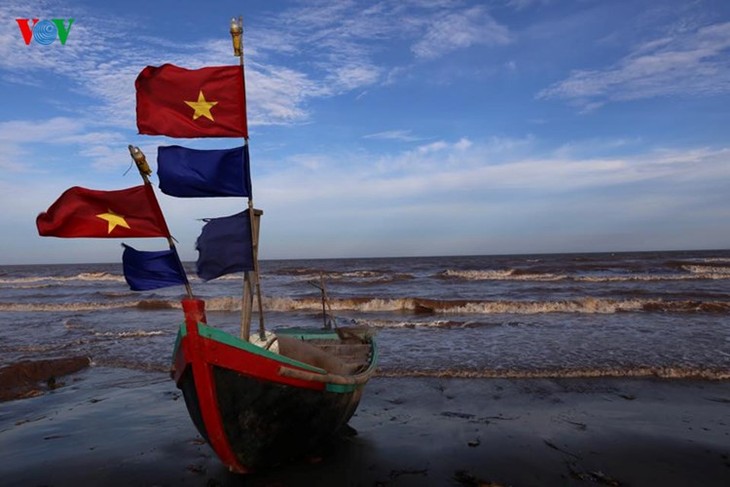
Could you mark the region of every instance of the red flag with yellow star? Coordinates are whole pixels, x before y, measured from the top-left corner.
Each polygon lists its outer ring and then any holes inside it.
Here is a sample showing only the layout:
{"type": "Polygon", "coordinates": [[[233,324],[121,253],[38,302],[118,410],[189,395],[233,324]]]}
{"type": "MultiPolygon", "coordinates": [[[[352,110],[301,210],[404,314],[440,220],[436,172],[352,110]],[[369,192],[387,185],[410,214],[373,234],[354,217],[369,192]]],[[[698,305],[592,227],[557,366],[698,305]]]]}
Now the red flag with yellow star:
{"type": "Polygon", "coordinates": [[[248,137],[242,67],[237,66],[208,67],[191,71],[171,64],[166,64],[158,67],[146,66],[138,76],[135,83],[137,104],[137,125],[140,134],[188,138],[197,137],[248,137]]]}
{"type": "Polygon", "coordinates": [[[168,237],[170,234],[152,189],[150,185],[144,184],[133,188],[109,191],[94,190],[80,187],[73,187],[67,190],[51,205],[47,211],[38,215],[36,223],[40,235],[71,238],[84,237],[114,238],[119,237],[168,237]]]}

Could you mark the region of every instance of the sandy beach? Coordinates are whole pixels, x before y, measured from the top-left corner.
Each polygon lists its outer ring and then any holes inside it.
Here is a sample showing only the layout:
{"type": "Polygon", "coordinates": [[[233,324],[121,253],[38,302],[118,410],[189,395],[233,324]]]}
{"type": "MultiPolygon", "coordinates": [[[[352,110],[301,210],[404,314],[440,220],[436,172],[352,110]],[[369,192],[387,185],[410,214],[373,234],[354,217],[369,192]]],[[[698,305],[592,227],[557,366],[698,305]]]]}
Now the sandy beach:
{"type": "Polygon", "coordinates": [[[308,458],[279,469],[241,477],[228,473],[194,429],[179,391],[165,374],[97,367],[59,378],[55,389],[38,396],[0,404],[0,483],[5,486],[70,485],[139,486],[293,486],[297,485],[406,486],[426,485],[503,486],[622,485],[631,486],[726,486],[730,480],[730,382],[656,379],[498,379],[374,378],[369,385],[351,425],[359,434],[339,440],[308,458]]]}

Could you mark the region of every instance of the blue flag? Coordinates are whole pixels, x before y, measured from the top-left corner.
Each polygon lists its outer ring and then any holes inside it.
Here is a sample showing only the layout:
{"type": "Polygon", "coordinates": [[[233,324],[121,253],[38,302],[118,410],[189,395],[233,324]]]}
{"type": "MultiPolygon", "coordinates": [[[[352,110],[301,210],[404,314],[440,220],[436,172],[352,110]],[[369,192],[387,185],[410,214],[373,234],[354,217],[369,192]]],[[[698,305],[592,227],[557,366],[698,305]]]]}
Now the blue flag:
{"type": "Polygon", "coordinates": [[[167,195],[178,197],[202,197],[235,196],[252,197],[248,145],[231,149],[217,150],[202,150],[190,149],[179,146],[159,146],[158,151],[158,175],[160,182],[160,190],[167,195]]]}
{"type": "Polygon", "coordinates": [[[197,264],[197,275],[204,280],[210,280],[230,273],[254,270],[253,252],[251,226],[248,209],[235,215],[224,217],[207,219],[200,235],[197,240],[196,248],[199,253],[197,264]]]}
{"type": "Polygon", "coordinates": [[[135,291],[142,291],[156,289],[169,286],[186,284],[187,280],[184,270],[174,249],[159,251],[139,251],[123,243],[124,251],[122,256],[124,276],[131,289],[135,291]]]}

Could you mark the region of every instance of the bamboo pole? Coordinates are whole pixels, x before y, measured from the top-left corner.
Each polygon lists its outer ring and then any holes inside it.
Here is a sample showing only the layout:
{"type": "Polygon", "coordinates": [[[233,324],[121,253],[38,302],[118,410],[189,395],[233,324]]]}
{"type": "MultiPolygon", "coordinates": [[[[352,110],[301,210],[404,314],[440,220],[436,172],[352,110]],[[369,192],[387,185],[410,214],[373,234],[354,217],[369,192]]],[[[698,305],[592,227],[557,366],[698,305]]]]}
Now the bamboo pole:
{"type": "MultiPolygon", "coordinates": [[[[145,185],[151,185],[149,177],[152,173],[146,160],[146,157],[142,151],[137,147],[130,145],[128,147],[130,154],[136,165],[145,185]]],[[[177,252],[172,236],[168,233],[166,237],[169,247],[173,252],[181,269],[183,270],[183,275],[185,282],[186,293],[189,298],[194,298],[193,293],[182,263],[177,252]]]]}
{"type": "MultiPolygon", "coordinates": [[[[255,292],[258,305],[259,323],[259,333],[261,340],[265,340],[265,327],[261,291],[259,277],[258,248],[258,234],[260,211],[258,215],[254,208],[252,196],[249,192],[248,201],[248,209],[251,228],[253,263],[254,270],[245,273],[243,286],[241,326],[241,338],[246,340],[250,339],[250,325],[253,303],[253,292],[255,292]]],[[[232,18],[230,26],[230,31],[235,56],[239,57],[242,78],[244,99],[246,94],[243,49],[243,28],[242,19],[239,15],[238,19],[232,18]]],[[[244,120],[247,120],[246,107],[244,102],[243,113],[244,120]]],[[[248,147],[248,137],[244,137],[244,143],[248,147]]]]}

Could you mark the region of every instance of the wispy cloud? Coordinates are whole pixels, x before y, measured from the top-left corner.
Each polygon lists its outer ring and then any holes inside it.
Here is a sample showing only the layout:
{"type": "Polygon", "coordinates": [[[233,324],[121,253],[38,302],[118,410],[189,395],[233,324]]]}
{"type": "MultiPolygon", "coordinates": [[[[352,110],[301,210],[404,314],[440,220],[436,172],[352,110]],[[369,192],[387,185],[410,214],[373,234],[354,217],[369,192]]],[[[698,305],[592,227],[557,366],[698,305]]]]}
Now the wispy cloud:
{"type": "Polygon", "coordinates": [[[374,84],[380,77],[380,69],[374,65],[350,63],[350,64],[334,69],[330,77],[334,84],[342,90],[347,91],[374,84]]]}
{"type": "Polygon", "coordinates": [[[503,45],[511,42],[512,38],[507,27],[498,23],[483,7],[473,7],[466,10],[435,16],[429,22],[424,36],[411,47],[417,57],[428,59],[438,58],[455,50],[469,47],[475,45],[503,45]]]}
{"type": "Polygon", "coordinates": [[[540,5],[550,4],[552,0],[507,0],[506,5],[519,11],[527,8],[537,4],[540,5]]]}
{"type": "Polygon", "coordinates": [[[566,79],[539,92],[537,97],[543,99],[555,98],[568,100],[587,110],[595,109],[608,102],[674,95],[700,96],[730,93],[730,22],[709,25],[688,31],[674,31],[671,35],[649,41],[635,47],[632,52],[620,60],[614,65],[604,69],[575,71],[566,79]]]}
{"type": "Polygon", "coordinates": [[[411,130],[391,130],[370,134],[364,135],[363,138],[366,139],[371,139],[394,140],[406,142],[412,142],[422,140],[422,138],[413,135],[411,130]]]}
{"type": "Polygon", "coordinates": [[[475,194],[483,194],[486,199],[490,191],[516,191],[555,194],[597,189],[618,188],[651,181],[658,183],[654,191],[660,194],[662,186],[671,195],[677,183],[725,181],[730,177],[730,169],[725,162],[730,155],[729,148],[658,149],[613,156],[594,157],[566,154],[563,147],[542,155],[536,150],[526,155],[520,154],[527,141],[473,141],[463,138],[456,141],[438,141],[390,156],[334,154],[318,158],[316,165],[300,166],[266,177],[261,190],[272,206],[318,202],[326,206],[336,202],[341,206],[347,206],[349,200],[361,205],[390,205],[389,201],[407,198],[414,201],[447,195],[452,202],[456,198],[473,199],[475,194]],[[343,168],[336,161],[348,158],[354,163],[343,168]],[[311,186],[320,188],[315,194],[310,191],[311,186]]]}
{"type": "Polygon", "coordinates": [[[248,98],[249,120],[251,125],[263,125],[284,124],[301,122],[307,119],[309,115],[303,104],[308,98],[326,93],[318,83],[302,72],[283,67],[254,65],[254,69],[246,69],[248,98]]]}
{"type": "MultiPolygon", "coordinates": [[[[485,225],[503,237],[505,249],[521,240],[513,234],[516,224],[528,232],[537,220],[542,225],[561,225],[560,238],[552,244],[541,242],[540,249],[559,250],[574,233],[595,237],[580,248],[595,248],[608,233],[628,232],[646,237],[651,222],[671,222],[699,215],[715,218],[717,213],[716,191],[730,179],[730,170],[726,163],[730,148],[713,148],[637,150],[630,154],[610,157],[573,156],[536,150],[527,155],[519,155],[526,141],[472,141],[468,144],[461,139],[439,141],[385,157],[361,153],[316,155],[306,154],[301,159],[316,160],[316,164],[287,164],[287,169],[261,177],[258,201],[268,209],[267,232],[271,252],[278,256],[278,241],[293,231],[300,237],[304,254],[319,255],[316,246],[306,247],[305,242],[318,241],[332,229],[351,225],[354,237],[349,241],[339,240],[345,254],[363,255],[380,246],[381,234],[386,231],[389,252],[410,254],[416,248],[414,239],[438,220],[440,225],[458,227],[459,241],[444,242],[443,250],[464,251],[469,244],[465,234],[483,235],[485,225]],[[346,166],[339,164],[343,159],[351,163],[346,166]],[[602,217],[600,226],[594,219],[602,217]]],[[[527,245],[519,251],[534,251],[535,247],[527,245]]],[[[424,249],[439,251],[429,244],[424,249]]]]}
{"type": "Polygon", "coordinates": [[[82,120],[65,117],[55,117],[50,119],[38,121],[21,120],[0,122],[0,166],[15,172],[30,172],[47,171],[55,164],[61,163],[68,167],[76,168],[81,164],[75,160],[59,161],[53,150],[47,148],[52,147],[75,150],[79,155],[84,156],[83,163],[91,163],[92,167],[101,168],[119,167],[119,152],[110,150],[110,146],[124,147],[125,141],[121,135],[113,131],[93,130],[82,120]],[[34,148],[42,147],[48,152],[45,157],[36,156],[34,148]]]}

